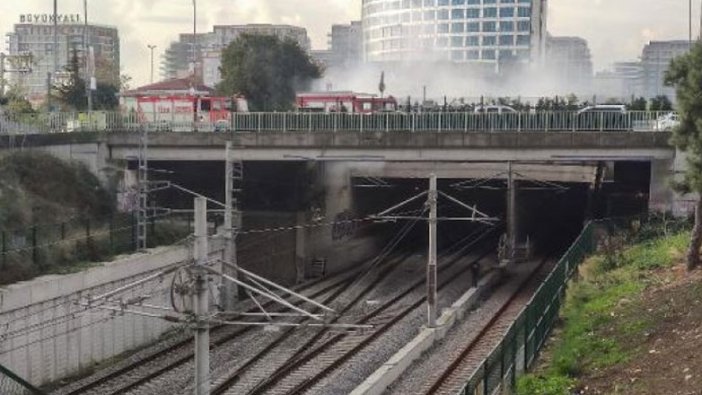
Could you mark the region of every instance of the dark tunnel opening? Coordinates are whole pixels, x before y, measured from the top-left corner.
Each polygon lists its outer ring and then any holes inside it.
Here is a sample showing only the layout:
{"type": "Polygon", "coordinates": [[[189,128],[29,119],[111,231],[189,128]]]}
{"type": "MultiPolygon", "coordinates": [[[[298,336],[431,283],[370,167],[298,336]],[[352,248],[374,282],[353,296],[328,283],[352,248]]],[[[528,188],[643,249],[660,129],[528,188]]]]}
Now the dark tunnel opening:
{"type": "MultiPolygon", "coordinates": [[[[517,213],[519,241],[525,241],[528,235],[538,253],[549,254],[563,251],[577,235],[586,219],[639,214],[647,210],[651,166],[646,162],[610,163],[610,172],[599,187],[586,183],[561,183],[562,188],[534,188],[526,181],[518,181],[517,213]]],[[[244,167],[243,202],[244,228],[262,228],[297,224],[301,220],[297,213],[310,211],[324,204],[324,188],[314,184],[321,165],[298,162],[247,162],[244,167]]],[[[168,180],[216,200],[224,201],[224,162],[156,162],[149,163],[153,171],[149,174],[152,180],[168,180]]],[[[378,213],[428,189],[428,179],[384,179],[389,186],[365,185],[362,179],[353,179],[353,216],[361,218],[378,213]]],[[[493,246],[497,246],[497,237],[503,233],[506,214],[506,181],[493,180],[476,189],[457,188],[458,179],[440,179],[439,189],[476,208],[486,215],[499,218],[500,222],[490,239],[493,246]]],[[[439,248],[444,249],[472,234],[476,236],[491,229],[483,225],[461,221],[443,221],[438,224],[439,248]]],[[[371,234],[381,242],[389,241],[408,220],[399,220],[394,223],[377,224],[363,223],[357,227],[357,236],[371,234]]],[[[193,196],[169,190],[155,193],[153,204],[158,207],[192,209],[193,196]]],[[[417,222],[401,245],[423,253],[427,247],[427,221],[417,222]]],[[[439,216],[460,217],[471,216],[469,211],[442,198],[439,202],[439,216]]],[[[422,198],[396,211],[409,216],[418,215],[427,199],[422,198]]],[[[303,221],[311,221],[308,215],[303,221]]],[[[244,241],[255,244],[255,240],[244,241]]],[[[251,239],[265,236],[252,236],[251,239]]]]}

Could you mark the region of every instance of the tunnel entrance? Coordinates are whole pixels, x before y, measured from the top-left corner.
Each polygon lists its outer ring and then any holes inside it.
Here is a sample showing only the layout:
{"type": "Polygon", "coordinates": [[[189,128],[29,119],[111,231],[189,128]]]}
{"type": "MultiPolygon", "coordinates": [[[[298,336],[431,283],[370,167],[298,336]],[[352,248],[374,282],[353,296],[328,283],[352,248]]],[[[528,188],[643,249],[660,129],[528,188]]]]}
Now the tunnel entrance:
{"type": "MultiPolygon", "coordinates": [[[[244,166],[244,189],[241,207],[244,213],[242,228],[246,230],[264,230],[259,233],[244,233],[238,240],[240,261],[258,273],[285,284],[293,283],[302,258],[308,262],[320,258],[302,244],[315,246],[324,238],[331,249],[354,249],[354,242],[360,239],[374,239],[380,247],[396,234],[407,222],[382,223],[348,221],[376,214],[408,198],[428,189],[428,178],[383,178],[381,182],[352,177],[350,173],[324,174],[329,170],[323,162],[246,162],[244,166]],[[349,207],[327,214],[327,206],[338,199],[350,201],[349,207]],[[322,232],[301,232],[299,225],[309,225],[316,221],[319,228],[328,225],[328,235],[322,232]]],[[[604,163],[601,183],[589,182],[561,183],[562,189],[528,189],[528,183],[518,181],[517,210],[519,240],[524,241],[527,237],[532,241],[537,253],[546,254],[560,252],[576,237],[586,219],[630,215],[646,212],[652,166],[647,162],[604,163]]],[[[165,162],[151,161],[150,180],[167,180],[219,201],[224,201],[224,162],[165,162]]],[[[503,233],[507,209],[505,180],[494,180],[481,184],[481,188],[462,188],[456,185],[470,179],[453,178],[439,180],[438,188],[490,216],[502,219],[489,241],[495,250],[498,237],[503,233]]],[[[454,221],[438,223],[439,249],[446,249],[456,243],[489,231],[488,227],[474,223],[454,221]]],[[[180,209],[192,209],[192,196],[171,190],[155,192],[152,197],[154,206],[180,209]]],[[[425,254],[427,246],[427,223],[423,220],[418,222],[399,246],[425,254]]],[[[470,214],[464,209],[440,199],[439,211],[448,217],[459,217],[470,214]]],[[[408,215],[419,215],[425,202],[425,197],[408,208],[408,215]]]]}

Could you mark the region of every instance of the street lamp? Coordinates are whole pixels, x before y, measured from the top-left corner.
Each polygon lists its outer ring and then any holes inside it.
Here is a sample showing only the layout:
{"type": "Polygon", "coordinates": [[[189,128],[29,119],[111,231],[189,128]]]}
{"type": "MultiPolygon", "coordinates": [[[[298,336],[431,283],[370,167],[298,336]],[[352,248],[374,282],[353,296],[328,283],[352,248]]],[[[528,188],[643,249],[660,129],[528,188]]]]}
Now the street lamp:
{"type": "Polygon", "coordinates": [[[197,11],[196,0],[193,0],[193,43],[192,55],[193,59],[193,78],[196,74],[197,56],[197,47],[198,43],[197,36],[197,11]]]}
{"type": "Polygon", "coordinates": [[[154,49],[158,46],[150,44],[146,46],[149,48],[150,52],[150,63],[151,61],[150,70],[150,83],[153,84],[154,80],[154,49]]]}
{"type": "Polygon", "coordinates": [[[87,0],[84,0],[83,4],[84,12],[84,32],[83,38],[84,46],[83,51],[85,70],[85,76],[86,94],[88,103],[88,112],[92,112],[93,102],[92,92],[93,88],[93,81],[94,75],[92,70],[94,61],[91,59],[90,52],[90,39],[88,23],[88,9],[87,0]]]}

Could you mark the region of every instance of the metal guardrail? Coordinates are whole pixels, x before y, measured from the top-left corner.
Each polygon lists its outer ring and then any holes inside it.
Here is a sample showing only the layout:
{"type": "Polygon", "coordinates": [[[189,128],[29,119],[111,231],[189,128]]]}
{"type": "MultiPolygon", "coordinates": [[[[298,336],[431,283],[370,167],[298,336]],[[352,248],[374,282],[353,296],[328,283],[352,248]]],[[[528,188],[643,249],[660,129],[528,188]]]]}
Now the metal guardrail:
{"type": "Polygon", "coordinates": [[[10,114],[0,115],[0,134],[32,134],[86,131],[122,132],[146,129],[165,132],[333,132],[499,132],[600,131],[624,132],[639,131],[667,131],[673,127],[664,117],[671,112],[658,112],[634,111],[625,113],[607,112],[597,112],[581,113],[564,111],[556,112],[481,114],[466,112],[394,113],[358,114],[344,113],[232,113],[229,119],[215,122],[177,122],[167,114],[149,114],[140,117],[135,113],[126,114],[117,112],[10,114]]]}

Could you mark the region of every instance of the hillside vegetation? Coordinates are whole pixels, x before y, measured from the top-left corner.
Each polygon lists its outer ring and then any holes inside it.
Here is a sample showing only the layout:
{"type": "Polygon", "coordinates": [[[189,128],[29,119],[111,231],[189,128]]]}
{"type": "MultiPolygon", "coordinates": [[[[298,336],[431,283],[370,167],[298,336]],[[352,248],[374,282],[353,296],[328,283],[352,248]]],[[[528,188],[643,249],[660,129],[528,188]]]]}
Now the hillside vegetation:
{"type": "Polygon", "coordinates": [[[131,229],[124,226],[124,219],[119,223],[120,231],[114,232],[115,219],[113,197],[83,164],[63,161],[46,153],[19,151],[0,157],[0,285],[28,279],[44,273],[59,273],[78,270],[90,262],[97,262],[112,254],[128,250],[131,246],[131,229]]]}
{"type": "Polygon", "coordinates": [[[85,220],[104,217],[110,215],[114,206],[112,197],[101,185],[98,179],[82,164],[65,162],[49,154],[37,152],[16,152],[0,158],[0,230],[14,230],[36,225],[58,223],[75,219],[85,220]]]}
{"type": "Polygon", "coordinates": [[[608,252],[592,257],[581,266],[580,279],[570,285],[561,315],[562,323],[555,331],[555,336],[545,350],[539,367],[531,374],[519,379],[516,392],[520,395],[622,394],[699,394],[702,387],[702,328],[699,324],[702,320],[702,272],[686,273],[683,262],[689,241],[689,232],[683,232],[620,248],[605,248],[608,252]]]}

